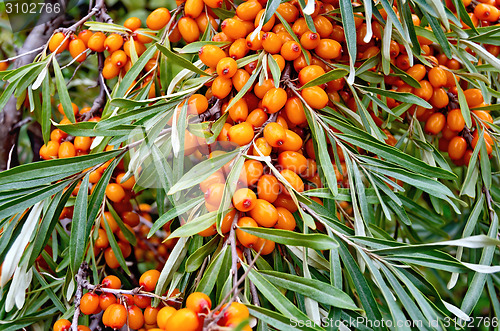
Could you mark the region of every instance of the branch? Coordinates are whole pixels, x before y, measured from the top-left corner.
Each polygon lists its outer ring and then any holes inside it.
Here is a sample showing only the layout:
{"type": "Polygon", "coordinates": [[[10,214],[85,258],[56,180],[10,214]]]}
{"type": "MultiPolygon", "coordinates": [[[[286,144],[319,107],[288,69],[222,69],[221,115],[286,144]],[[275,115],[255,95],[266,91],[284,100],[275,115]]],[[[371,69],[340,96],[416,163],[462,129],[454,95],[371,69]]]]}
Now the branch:
{"type": "MultiPolygon", "coordinates": [[[[260,303],[256,286],[255,285],[252,281],[249,281],[250,289],[252,296],[252,300],[254,305],[256,306],[260,306],[260,303]]],[[[246,257],[247,261],[250,261],[251,259],[251,253],[249,248],[246,248],[244,252],[246,257]]]]}
{"type": "Polygon", "coordinates": [[[83,283],[86,282],[88,267],[87,263],[83,262],[81,265],[75,277],[76,282],[77,286],[76,292],[74,300],[75,310],[72,321],[72,331],[78,331],[78,320],[80,313],[80,303],[83,293],[83,283]]]}
{"type": "Polygon", "coordinates": [[[104,107],[106,103],[107,97],[106,91],[107,87],[102,77],[102,71],[104,67],[104,55],[102,52],[97,54],[98,60],[98,77],[97,84],[100,89],[99,95],[95,99],[91,108],[88,112],[83,114],[81,120],[83,121],[87,121],[91,118],[97,113],[104,107]]]}

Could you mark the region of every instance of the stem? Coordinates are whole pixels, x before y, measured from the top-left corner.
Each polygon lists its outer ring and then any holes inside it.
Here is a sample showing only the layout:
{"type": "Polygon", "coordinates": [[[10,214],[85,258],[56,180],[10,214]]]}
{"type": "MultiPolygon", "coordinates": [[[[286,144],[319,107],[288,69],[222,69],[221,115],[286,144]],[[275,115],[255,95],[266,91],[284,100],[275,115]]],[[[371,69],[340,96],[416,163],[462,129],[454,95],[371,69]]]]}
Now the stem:
{"type": "Polygon", "coordinates": [[[76,292],[74,300],[75,310],[72,321],[71,327],[73,331],[78,331],[78,320],[80,313],[80,303],[83,293],[83,285],[86,280],[87,275],[88,267],[87,263],[83,262],[81,265],[75,277],[76,282],[77,286],[76,292]]]}
{"type": "MultiPolygon", "coordinates": [[[[255,285],[252,281],[249,281],[250,289],[252,296],[252,300],[254,305],[256,306],[260,306],[260,303],[256,286],[255,285]]],[[[250,249],[246,248],[244,252],[246,257],[247,261],[250,261],[251,259],[251,254],[250,249]]]]}
{"type": "Polygon", "coordinates": [[[107,88],[103,79],[101,79],[102,75],[102,71],[104,67],[104,55],[102,52],[97,54],[98,58],[98,77],[97,84],[100,88],[100,92],[98,96],[94,101],[90,111],[82,115],[82,121],[87,121],[91,118],[105,106],[107,97],[106,92],[107,88]]]}

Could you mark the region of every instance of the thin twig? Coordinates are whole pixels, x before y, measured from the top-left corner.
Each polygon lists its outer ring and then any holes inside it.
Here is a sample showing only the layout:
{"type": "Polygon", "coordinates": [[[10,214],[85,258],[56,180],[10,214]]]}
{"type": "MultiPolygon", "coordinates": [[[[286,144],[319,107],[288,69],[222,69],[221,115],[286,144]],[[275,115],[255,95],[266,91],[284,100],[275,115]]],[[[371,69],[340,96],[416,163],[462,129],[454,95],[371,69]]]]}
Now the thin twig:
{"type": "Polygon", "coordinates": [[[74,313],[71,327],[73,331],[78,331],[78,320],[80,313],[80,303],[83,293],[83,283],[86,282],[88,267],[87,263],[83,262],[81,265],[75,277],[76,282],[77,286],[76,292],[74,300],[75,311],[74,313]]]}
{"type": "Polygon", "coordinates": [[[43,49],[44,49],[45,46],[41,46],[39,47],[34,49],[18,55],[2,60],[0,60],[0,63],[13,61],[14,60],[25,56],[30,54],[35,53],[43,49]]]}
{"type": "MultiPolygon", "coordinates": [[[[250,291],[252,295],[252,300],[254,305],[256,306],[260,306],[260,303],[256,286],[255,285],[252,281],[249,281],[250,291]]],[[[249,248],[245,248],[244,252],[246,257],[247,261],[250,261],[251,259],[251,253],[249,248]]]]}

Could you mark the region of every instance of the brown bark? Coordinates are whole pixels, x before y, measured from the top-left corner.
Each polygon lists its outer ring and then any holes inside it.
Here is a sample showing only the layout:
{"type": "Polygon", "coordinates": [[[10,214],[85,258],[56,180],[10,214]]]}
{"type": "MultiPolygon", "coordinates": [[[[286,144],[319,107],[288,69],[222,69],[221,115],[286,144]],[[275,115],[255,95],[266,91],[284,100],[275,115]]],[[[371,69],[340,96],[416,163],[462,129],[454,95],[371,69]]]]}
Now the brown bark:
{"type": "MultiPolygon", "coordinates": [[[[16,108],[17,99],[12,95],[8,102],[4,108],[0,113],[0,171],[6,170],[8,166],[9,154],[12,150],[11,162],[10,167],[14,166],[18,164],[17,149],[18,136],[20,127],[15,125],[22,119],[22,111],[16,108]]],[[[41,47],[48,41],[54,30],[58,28],[64,19],[64,15],[52,13],[48,22],[34,27],[27,37],[23,46],[19,49],[18,54],[23,54],[31,50],[41,47]]],[[[37,54],[36,52],[17,58],[14,62],[14,68],[18,68],[32,62],[37,54]]],[[[66,5],[67,1],[63,4],[66,5]]]]}

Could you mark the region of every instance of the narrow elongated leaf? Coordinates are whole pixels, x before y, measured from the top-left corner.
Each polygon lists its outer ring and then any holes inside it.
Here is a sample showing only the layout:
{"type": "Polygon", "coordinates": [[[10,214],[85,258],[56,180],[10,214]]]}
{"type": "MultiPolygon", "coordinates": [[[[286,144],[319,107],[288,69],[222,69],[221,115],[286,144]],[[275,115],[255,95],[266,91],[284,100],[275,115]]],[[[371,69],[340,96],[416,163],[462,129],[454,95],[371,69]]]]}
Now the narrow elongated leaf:
{"type": "Polygon", "coordinates": [[[286,230],[258,227],[241,227],[240,229],[250,234],[285,245],[300,246],[321,250],[334,249],[338,247],[338,243],[331,237],[321,234],[304,234],[286,230]]]}
{"type": "Polygon", "coordinates": [[[189,211],[199,204],[205,199],[202,197],[204,196],[192,199],[180,205],[176,205],[163,214],[155,221],[148,234],[148,238],[155,234],[159,229],[169,221],[189,211]]]}
{"type": "Polygon", "coordinates": [[[159,51],[164,54],[167,58],[175,64],[189,70],[202,76],[206,76],[207,74],[202,70],[197,67],[191,62],[189,61],[185,58],[172,52],[171,50],[164,46],[159,44],[155,44],[159,51]]]}
{"type": "Polygon", "coordinates": [[[230,249],[228,249],[228,246],[225,246],[212,261],[204,273],[204,275],[197,287],[196,291],[202,292],[206,294],[210,294],[214,286],[220,271],[222,265],[226,255],[230,254],[230,249]]]}
{"type": "Polygon", "coordinates": [[[343,69],[334,69],[314,79],[303,85],[303,86],[299,88],[302,89],[314,86],[321,85],[340,78],[344,77],[349,73],[347,70],[343,69]]]}
{"type": "Polygon", "coordinates": [[[217,214],[216,210],[212,212],[208,213],[198,217],[195,219],[185,224],[178,228],[173,232],[169,235],[168,239],[180,237],[186,237],[191,236],[200,232],[208,228],[214,224],[216,219],[217,214]]]}
{"type": "Polygon", "coordinates": [[[249,310],[251,316],[255,317],[259,320],[279,330],[295,330],[312,331],[316,329],[311,328],[304,323],[300,323],[296,320],[288,318],[281,314],[265,308],[257,306],[251,305],[246,305],[249,310]]]}
{"type": "Polygon", "coordinates": [[[186,259],[186,272],[193,272],[197,270],[202,264],[205,258],[213,252],[217,247],[220,241],[220,237],[214,236],[208,243],[198,249],[186,259]]]}
{"type": "Polygon", "coordinates": [[[71,256],[71,268],[74,274],[76,273],[84,259],[85,249],[88,242],[89,234],[86,230],[87,228],[87,208],[88,196],[89,174],[87,174],[82,181],[77,196],[72,221],[70,240],[69,247],[69,252],[71,256]]]}
{"type": "Polygon", "coordinates": [[[75,123],[75,117],[72,106],[66,83],[61,70],[58,63],[56,59],[54,59],[53,64],[56,81],[57,88],[59,96],[64,112],[65,116],[73,123],[75,123]]]}

